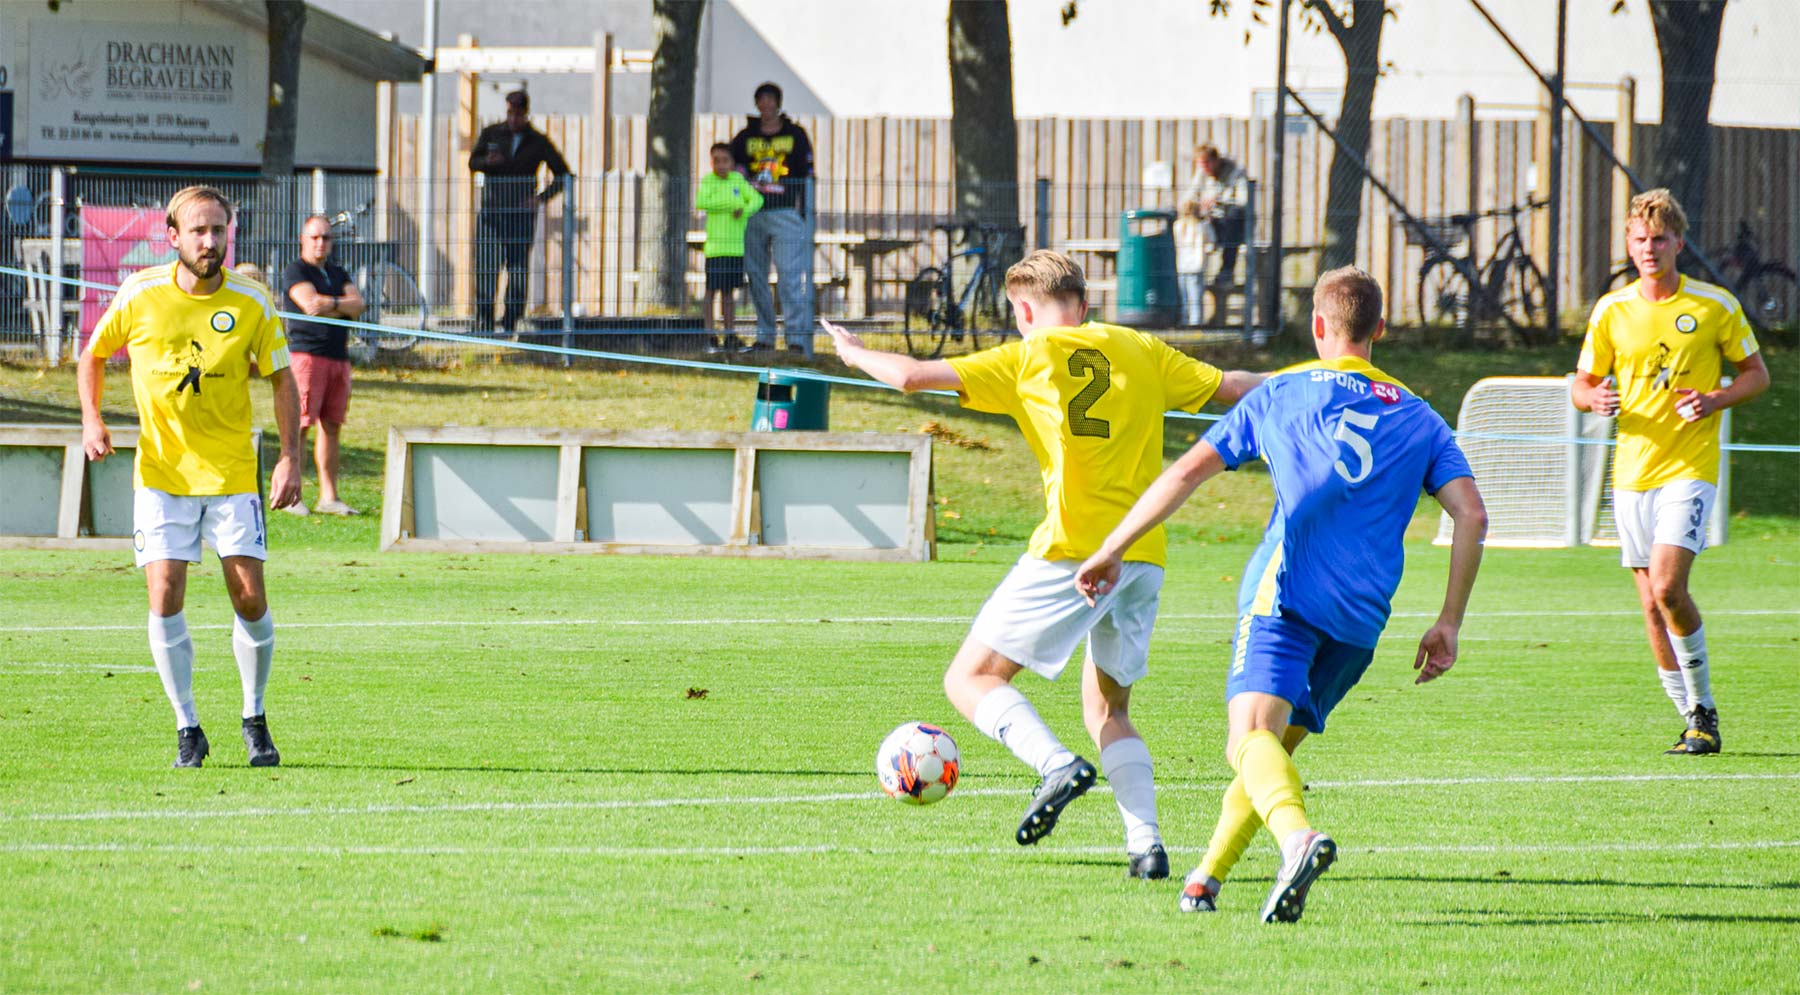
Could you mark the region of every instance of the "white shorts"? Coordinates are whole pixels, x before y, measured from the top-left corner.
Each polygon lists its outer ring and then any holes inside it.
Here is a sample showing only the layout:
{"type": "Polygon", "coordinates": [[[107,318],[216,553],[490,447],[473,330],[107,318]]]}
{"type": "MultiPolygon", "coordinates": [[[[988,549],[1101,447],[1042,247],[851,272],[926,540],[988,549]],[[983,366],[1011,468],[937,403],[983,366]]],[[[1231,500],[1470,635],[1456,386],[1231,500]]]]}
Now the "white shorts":
{"type": "Polygon", "coordinates": [[[1629,569],[1649,567],[1652,544],[1683,547],[1697,554],[1704,549],[1716,492],[1715,485],[1699,480],[1677,480],[1658,488],[1645,491],[1615,490],[1613,497],[1613,507],[1621,548],[1621,564],[1629,569]]]}
{"type": "Polygon", "coordinates": [[[265,526],[260,498],[257,493],[205,496],[172,495],[154,488],[139,488],[134,495],[134,523],[133,544],[138,567],[160,560],[181,560],[196,564],[201,561],[202,540],[211,545],[219,557],[242,556],[267,560],[265,526]]]}
{"type": "Polygon", "coordinates": [[[1028,555],[1022,556],[980,610],[971,628],[971,635],[1006,658],[1052,681],[1062,673],[1079,642],[1087,638],[1087,658],[1122,687],[1131,685],[1146,675],[1148,646],[1156,615],[1164,571],[1159,565],[1126,561],[1119,583],[1090,607],[1073,583],[1078,561],[1048,561],[1028,555]]]}

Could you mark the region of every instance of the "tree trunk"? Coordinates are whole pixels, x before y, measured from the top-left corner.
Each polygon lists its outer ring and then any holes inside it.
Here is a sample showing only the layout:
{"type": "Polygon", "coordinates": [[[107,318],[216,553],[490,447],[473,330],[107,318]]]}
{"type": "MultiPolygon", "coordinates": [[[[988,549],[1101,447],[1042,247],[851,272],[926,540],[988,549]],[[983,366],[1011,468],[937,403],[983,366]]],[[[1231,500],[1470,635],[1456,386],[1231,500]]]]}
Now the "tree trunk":
{"type": "Polygon", "coordinates": [[[294,169],[302,38],[306,15],[306,4],[297,0],[266,0],[269,91],[262,159],[262,175],[265,180],[280,181],[292,176],[294,169]]]}
{"type": "Polygon", "coordinates": [[[686,234],[693,207],[692,141],[699,34],[706,5],[705,0],[653,0],[653,22],[656,41],[652,63],[647,128],[646,196],[650,206],[641,245],[644,255],[643,271],[651,278],[657,304],[682,310],[688,304],[685,281],[688,259],[686,234]]]}
{"type": "Polygon", "coordinates": [[[1651,0],[1650,8],[1659,51],[1661,78],[1661,125],[1657,134],[1650,182],[1668,187],[1683,207],[1690,223],[1688,241],[1696,242],[1704,215],[1711,148],[1709,113],[1716,77],[1716,64],[1726,0],[1651,0]]]}
{"type": "MultiPolygon", "coordinates": [[[[1013,229],[1019,225],[1017,126],[1014,111],[1008,4],[1002,0],[950,0],[948,20],[948,53],[952,106],[951,132],[957,209],[960,216],[1013,229]]],[[[1016,239],[1003,249],[1010,254],[1021,250],[1016,239]]]]}
{"type": "Polygon", "coordinates": [[[302,43],[307,5],[299,0],[264,0],[267,20],[266,33],[269,69],[269,84],[257,209],[239,217],[239,256],[269,267],[282,253],[289,252],[298,233],[298,207],[294,177],[302,43]]]}
{"type": "MultiPolygon", "coordinates": [[[[1344,95],[1335,130],[1340,141],[1340,151],[1349,151],[1366,163],[1370,144],[1373,100],[1380,73],[1380,41],[1386,14],[1384,0],[1356,0],[1352,6],[1353,19],[1333,33],[1343,52],[1346,68],[1344,95]]],[[[1349,155],[1335,154],[1329,174],[1324,239],[1320,264],[1321,272],[1355,262],[1360,224],[1364,175],[1349,155]]]]}

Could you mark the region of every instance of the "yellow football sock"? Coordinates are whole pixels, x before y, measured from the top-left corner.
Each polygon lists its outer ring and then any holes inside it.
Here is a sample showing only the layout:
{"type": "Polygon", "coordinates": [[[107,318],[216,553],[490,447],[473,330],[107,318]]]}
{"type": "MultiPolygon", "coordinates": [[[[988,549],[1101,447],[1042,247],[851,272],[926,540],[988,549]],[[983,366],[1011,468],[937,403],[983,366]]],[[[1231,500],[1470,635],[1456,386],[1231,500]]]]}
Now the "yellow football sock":
{"type": "Polygon", "coordinates": [[[1198,868],[1202,875],[1223,881],[1239,859],[1263,823],[1251,803],[1244,786],[1244,779],[1240,775],[1228,786],[1221,803],[1221,813],[1207,850],[1198,868]]]}
{"type": "Polygon", "coordinates": [[[1276,837],[1278,843],[1285,843],[1293,832],[1311,828],[1305,812],[1300,775],[1280,740],[1270,731],[1258,730],[1243,737],[1233,758],[1251,805],[1276,837]]]}

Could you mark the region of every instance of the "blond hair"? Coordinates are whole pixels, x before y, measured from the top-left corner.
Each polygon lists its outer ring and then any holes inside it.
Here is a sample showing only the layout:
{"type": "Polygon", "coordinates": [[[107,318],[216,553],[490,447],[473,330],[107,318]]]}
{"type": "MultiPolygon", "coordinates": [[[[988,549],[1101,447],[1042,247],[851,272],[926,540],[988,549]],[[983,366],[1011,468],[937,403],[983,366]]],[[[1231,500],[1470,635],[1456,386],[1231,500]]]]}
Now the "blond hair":
{"type": "Polygon", "coordinates": [[[232,216],[233,208],[231,201],[218,189],[203,185],[193,185],[180,190],[169,199],[167,206],[166,223],[169,228],[179,228],[179,216],[189,206],[198,202],[208,201],[216,204],[225,210],[228,224],[232,216]]]}
{"type": "Polygon", "coordinates": [[[1685,238],[1688,222],[1685,212],[1680,204],[1667,188],[1655,188],[1637,195],[1630,201],[1627,223],[1634,220],[1642,221],[1650,233],[1668,233],[1680,238],[1685,238]]]}
{"type": "Polygon", "coordinates": [[[1323,319],[1328,333],[1346,336],[1354,343],[1367,342],[1380,325],[1383,307],[1383,292],[1379,283],[1368,273],[1355,266],[1345,266],[1330,271],[1321,276],[1315,286],[1313,297],[1313,311],[1323,319]]]}
{"type": "Polygon", "coordinates": [[[1082,268],[1065,254],[1047,249],[1040,249],[1032,252],[1007,270],[1005,280],[1006,291],[1032,301],[1064,300],[1072,304],[1083,304],[1086,299],[1086,282],[1082,268]]]}
{"type": "Polygon", "coordinates": [[[258,282],[264,283],[268,282],[265,274],[261,267],[252,262],[245,261],[237,264],[233,267],[235,271],[258,282]]]}

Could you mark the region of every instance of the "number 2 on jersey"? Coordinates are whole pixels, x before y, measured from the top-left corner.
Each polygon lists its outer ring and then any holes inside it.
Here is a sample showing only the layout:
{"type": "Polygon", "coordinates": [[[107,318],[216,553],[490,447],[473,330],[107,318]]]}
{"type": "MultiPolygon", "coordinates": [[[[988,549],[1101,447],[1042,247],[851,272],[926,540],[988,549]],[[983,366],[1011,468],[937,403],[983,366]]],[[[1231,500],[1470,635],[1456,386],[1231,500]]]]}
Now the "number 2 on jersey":
{"type": "Polygon", "coordinates": [[[1359,467],[1354,476],[1342,458],[1334,462],[1335,471],[1348,482],[1354,484],[1366,478],[1373,468],[1373,453],[1368,439],[1356,433],[1354,429],[1372,430],[1376,426],[1378,416],[1345,409],[1342,413],[1340,422],[1333,437],[1345,443],[1358,458],[1359,467]]]}
{"type": "Polygon", "coordinates": [[[1110,387],[1110,361],[1102,352],[1092,348],[1080,348],[1069,354],[1067,366],[1070,377],[1079,377],[1085,374],[1092,376],[1090,382],[1067,403],[1070,433],[1075,436],[1110,438],[1110,424],[1108,420],[1088,416],[1088,411],[1110,387]]]}

